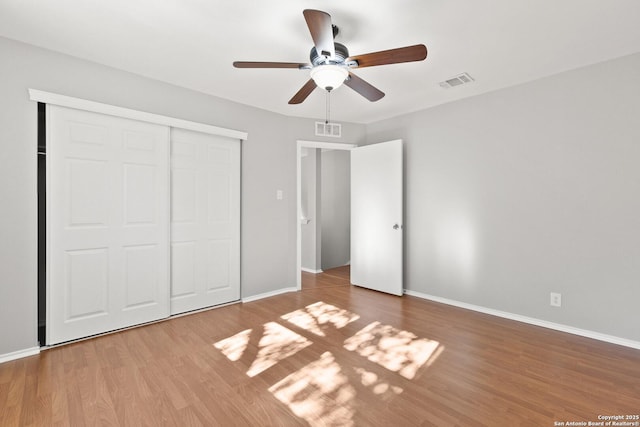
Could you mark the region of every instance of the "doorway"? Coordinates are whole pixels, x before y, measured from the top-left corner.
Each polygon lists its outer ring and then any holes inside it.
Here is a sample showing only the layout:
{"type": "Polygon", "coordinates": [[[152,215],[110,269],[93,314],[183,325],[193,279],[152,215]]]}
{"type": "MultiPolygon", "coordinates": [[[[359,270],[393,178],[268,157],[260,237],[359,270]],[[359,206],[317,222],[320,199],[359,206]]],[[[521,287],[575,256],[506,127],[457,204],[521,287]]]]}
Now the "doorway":
{"type": "MultiPolygon", "coordinates": [[[[356,144],[333,143],[325,142],[303,141],[297,141],[297,211],[298,215],[297,228],[297,289],[301,291],[302,285],[302,279],[301,274],[303,270],[302,264],[303,246],[303,233],[310,230],[311,227],[318,227],[317,218],[309,218],[308,206],[303,206],[304,197],[310,196],[303,190],[303,159],[312,150],[318,154],[321,150],[337,150],[348,151],[356,147],[356,144]]],[[[318,256],[314,261],[315,268],[311,269],[313,273],[321,271],[321,260],[318,256]]],[[[316,250],[321,246],[321,236],[320,239],[316,239],[314,243],[316,250]]],[[[351,182],[348,181],[334,184],[338,185],[349,186],[351,182]]],[[[319,171],[314,171],[316,177],[319,177],[319,171]]],[[[314,209],[316,208],[315,203],[312,203],[314,209]]],[[[311,195],[317,199],[316,194],[311,195]]],[[[321,165],[318,161],[315,165],[321,165]]]]}

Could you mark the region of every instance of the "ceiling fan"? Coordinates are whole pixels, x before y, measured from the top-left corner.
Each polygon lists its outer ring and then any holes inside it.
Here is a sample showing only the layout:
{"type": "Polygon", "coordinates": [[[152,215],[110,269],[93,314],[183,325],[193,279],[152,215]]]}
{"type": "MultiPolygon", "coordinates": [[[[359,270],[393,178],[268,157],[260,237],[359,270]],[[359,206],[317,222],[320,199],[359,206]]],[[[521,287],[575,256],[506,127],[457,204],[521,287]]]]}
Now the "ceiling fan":
{"type": "Polygon", "coordinates": [[[422,44],[352,56],[344,45],[333,41],[339,31],[338,26],[332,25],[331,16],[327,13],[319,10],[305,9],[303,14],[315,45],[311,50],[309,63],[277,62],[259,62],[237,61],[232,64],[237,68],[294,68],[304,70],[310,70],[311,77],[303,87],[289,100],[289,104],[298,104],[303,102],[317,86],[329,92],[339,87],[343,83],[370,101],[374,102],[385,96],[383,92],[367,82],[353,74],[349,69],[424,60],[427,55],[426,46],[422,44]]]}

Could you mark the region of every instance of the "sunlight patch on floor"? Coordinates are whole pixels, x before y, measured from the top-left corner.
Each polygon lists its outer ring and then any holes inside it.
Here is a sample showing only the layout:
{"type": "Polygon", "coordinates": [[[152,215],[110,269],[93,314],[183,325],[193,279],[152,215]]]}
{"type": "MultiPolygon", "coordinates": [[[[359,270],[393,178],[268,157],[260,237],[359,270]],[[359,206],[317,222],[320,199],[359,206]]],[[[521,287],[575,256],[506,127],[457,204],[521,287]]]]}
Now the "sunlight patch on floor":
{"type": "MultiPolygon", "coordinates": [[[[284,359],[311,345],[311,341],[304,337],[275,322],[269,322],[263,325],[263,333],[258,344],[258,352],[246,374],[250,377],[254,377],[284,359]]],[[[234,361],[240,360],[247,349],[251,338],[252,330],[248,329],[218,342],[214,344],[214,347],[220,350],[229,360],[234,361]]]]}
{"type": "Polygon", "coordinates": [[[325,336],[323,329],[330,327],[339,329],[354,321],[358,320],[360,316],[345,310],[320,301],[306,307],[284,315],[281,318],[301,328],[309,331],[319,336],[325,336]]]}
{"type": "Polygon", "coordinates": [[[241,358],[248,344],[252,330],[248,329],[223,340],[222,340],[214,344],[214,347],[221,351],[229,360],[236,361],[241,358]]]}
{"type": "Polygon", "coordinates": [[[320,359],[291,374],[268,389],[279,400],[285,404],[299,417],[308,422],[310,426],[354,426],[353,418],[354,412],[353,401],[356,395],[355,389],[349,383],[348,377],[342,371],[340,366],[330,352],[326,352],[321,355],[320,359]]]}
{"type": "Polygon", "coordinates": [[[264,333],[260,340],[258,354],[246,374],[250,377],[257,375],[276,364],[280,361],[296,353],[306,347],[312,344],[311,341],[275,322],[269,322],[264,325],[264,333]]]}
{"type": "Polygon", "coordinates": [[[354,351],[373,362],[408,379],[413,379],[419,370],[434,354],[439,346],[437,341],[419,338],[411,332],[400,330],[388,325],[383,325],[379,322],[373,322],[345,341],[344,348],[350,351],[354,351]]]}
{"type": "Polygon", "coordinates": [[[362,368],[354,368],[354,371],[360,376],[362,385],[371,389],[374,394],[385,400],[402,393],[403,389],[400,387],[391,385],[387,382],[379,378],[378,375],[373,372],[368,371],[362,368]]]}
{"type": "MultiPolygon", "coordinates": [[[[404,392],[404,386],[435,361],[445,348],[436,341],[422,338],[410,332],[374,321],[344,341],[342,347],[332,347],[333,353],[320,347],[315,350],[315,354],[321,354],[319,359],[290,374],[267,389],[297,416],[304,420],[311,426],[353,426],[355,422],[357,393],[372,394],[382,404],[386,404],[404,392]],[[352,351],[364,358],[356,366],[351,362],[354,357],[352,351]],[[344,367],[336,360],[349,360],[344,367]]],[[[228,359],[249,368],[246,373],[249,377],[254,377],[310,346],[322,346],[325,341],[312,342],[313,335],[324,337],[360,319],[360,316],[347,310],[320,301],[281,316],[277,321],[267,322],[260,328],[247,329],[214,344],[228,359]],[[284,325],[285,321],[300,328],[300,335],[284,325]]]]}

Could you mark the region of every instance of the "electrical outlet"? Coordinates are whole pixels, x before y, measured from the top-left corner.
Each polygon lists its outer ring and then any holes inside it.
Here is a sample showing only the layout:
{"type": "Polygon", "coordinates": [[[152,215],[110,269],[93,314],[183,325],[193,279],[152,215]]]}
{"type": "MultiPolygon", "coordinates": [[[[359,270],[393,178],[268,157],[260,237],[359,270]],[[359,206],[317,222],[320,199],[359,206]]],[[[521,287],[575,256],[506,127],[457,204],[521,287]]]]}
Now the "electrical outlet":
{"type": "Polygon", "coordinates": [[[554,292],[550,293],[550,305],[556,307],[561,307],[561,299],[562,297],[560,293],[552,293],[554,292]]]}

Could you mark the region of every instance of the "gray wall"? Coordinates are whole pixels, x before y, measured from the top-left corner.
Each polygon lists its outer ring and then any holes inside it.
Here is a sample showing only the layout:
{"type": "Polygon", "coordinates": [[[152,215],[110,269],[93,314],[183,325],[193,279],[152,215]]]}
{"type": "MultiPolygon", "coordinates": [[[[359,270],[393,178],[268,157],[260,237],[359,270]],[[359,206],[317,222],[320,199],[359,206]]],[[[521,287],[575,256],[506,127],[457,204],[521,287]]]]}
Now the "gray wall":
{"type": "Polygon", "coordinates": [[[329,151],[322,151],[321,156],[321,249],[322,256],[321,263],[323,270],[346,265],[350,263],[350,182],[350,152],[343,150],[333,150],[329,151]]]}
{"type": "MultiPolygon", "coordinates": [[[[28,88],[32,88],[139,110],[249,132],[249,140],[243,143],[242,164],[242,297],[253,296],[296,285],[296,139],[313,139],[314,121],[287,117],[234,103],[228,101],[6,39],[0,38],[0,175],[0,198],[2,217],[0,230],[0,355],[37,346],[37,252],[36,135],[37,117],[36,104],[28,99],[28,88]],[[284,200],[276,200],[276,190],[284,190],[284,200]]],[[[361,125],[343,124],[344,141],[359,143],[364,140],[365,127],[361,125]]]]}
{"type": "Polygon", "coordinates": [[[367,143],[403,138],[406,145],[406,214],[405,221],[406,249],[405,287],[414,291],[630,339],[640,342],[640,115],[640,53],[525,84],[369,125],[367,143]],[[562,308],[549,307],[549,292],[562,293],[562,308]]]}

